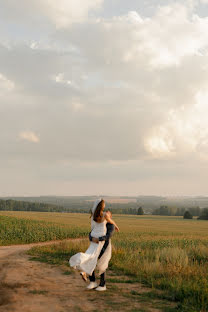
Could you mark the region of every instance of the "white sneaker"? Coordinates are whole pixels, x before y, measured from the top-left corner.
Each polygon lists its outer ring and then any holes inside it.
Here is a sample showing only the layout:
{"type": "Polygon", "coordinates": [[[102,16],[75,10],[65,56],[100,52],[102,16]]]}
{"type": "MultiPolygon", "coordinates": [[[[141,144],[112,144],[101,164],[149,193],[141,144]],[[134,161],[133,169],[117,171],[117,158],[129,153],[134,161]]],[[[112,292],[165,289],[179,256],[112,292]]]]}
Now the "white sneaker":
{"type": "Polygon", "coordinates": [[[90,282],[90,284],[85,288],[89,289],[93,289],[97,287],[97,285],[98,287],[97,282],[90,282]]]}
{"type": "Polygon", "coordinates": [[[94,290],[101,291],[105,291],[106,290],[106,286],[105,285],[103,286],[99,286],[94,290]]]}

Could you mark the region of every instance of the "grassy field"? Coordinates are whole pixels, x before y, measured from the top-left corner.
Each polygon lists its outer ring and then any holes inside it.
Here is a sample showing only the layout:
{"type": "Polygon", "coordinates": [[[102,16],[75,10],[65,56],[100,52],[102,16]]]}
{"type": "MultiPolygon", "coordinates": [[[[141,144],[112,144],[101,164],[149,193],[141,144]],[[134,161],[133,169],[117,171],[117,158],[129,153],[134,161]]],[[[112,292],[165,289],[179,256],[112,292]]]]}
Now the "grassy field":
{"type": "MultiPolygon", "coordinates": [[[[188,312],[203,311],[208,311],[208,222],[196,219],[190,220],[185,220],[181,217],[139,216],[120,216],[114,218],[120,228],[120,233],[116,233],[113,238],[113,254],[110,266],[113,271],[129,276],[132,280],[141,282],[149,286],[154,289],[160,289],[164,290],[164,296],[174,301],[178,302],[178,311],[188,312]]],[[[34,224],[35,220],[44,227],[49,227],[49,232],[53,233],[54,229],[68,230],[67,234],[62,236],[63,238],[68,237],[74,233],[74,237],[86,235],[90,229],[89,219],[89,215],[83,214],[76,214],[12,212],[1,212],[0,216],[6,216],[14,217],[10,220],[16,220],[20,227],[23,225],[19,223],[24,217],[24,222],[30,224],[34,224]]],[[[69,242],[59,245],[46,246],[33,248],[30,253],[34,256],[43,261],[48,261],[54,263],[64,263],[68,266],[68,260],[71,255],[81,250],[85,250],[88,245],[87,239],[82,242],[69,242]]],[[[49,240],[51,236],[44,236],[40,231],[37,241],[49,240]]],[[[33,231],[34,227],[28,227],[25,231],[33,231]]],[[[1,229],[5,221],[0,218],[1,229]]],[[[8,228],[13,227],[12,223],[8,223],[8,228]]],[[[60,235],[56,238],[60,239],[60,235]]]]}
{"type": "Polygon", "coordinates": [[[60,240],[68,238],[74,238],[78,237],[85,236],[89,233],[89,228],[86,226],[82,228],[79,228],[72,224],[67,224],[59,222],[51,221],[50,218],[43,220],[37,216],[32,216],[32,213],[27,213],[27,215],[20,213],[16,216],[9,215],[9,216],[5,213],[0,214],[0,246],[18,244],[25,244],[38,242],[42,242],[54,240],[60,240]]]}

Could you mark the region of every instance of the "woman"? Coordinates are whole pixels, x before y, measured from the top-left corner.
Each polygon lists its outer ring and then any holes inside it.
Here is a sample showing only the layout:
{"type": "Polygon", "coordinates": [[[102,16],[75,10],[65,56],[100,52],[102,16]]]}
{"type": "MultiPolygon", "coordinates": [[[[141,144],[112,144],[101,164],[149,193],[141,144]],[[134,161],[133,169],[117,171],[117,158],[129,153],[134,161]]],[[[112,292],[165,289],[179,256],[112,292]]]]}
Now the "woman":
{"type": "MultiPolygon", "coordinates": [[[[111,238],[115,229],[115,228],[114,224],[108,223],[106,225],[107,230],[106,235],[98,238],[93,238],[90,232],[89,237],[90,241],[96,242],[97,243],[104,240],[105,242],[102,248],[98,258],[96,269],[97,269],[99,273],[100,280],[99,287],[96,281],[95,273],[94,271],[90,277],[89,275],[89,278],[90,282],[86,289],[93,289],[96,287],[97,292],[98,291],[105,291],[106,289],[106,280],[105,282],[106,276],[106,269],[108,268],[108,264],[111,258],[112,249],[111,246],[111,238]]],[[[107,211],[108,214],[112,217],[111,211],[107,211]]]]}
{"type": "MultiPolygon", "coordinates": [[[[84,272],[89,275],[93,275],[92,274],[97,264],[99,254],[104,244],[104,241],[99,241],[99,243],[90,242],[90,246],[85,253],[80,252],[72,256],[69,260],[70,266],[74,268],[82,271],[82,275],[85,280],[84,272]]],[[[110,214],[104,213],[105,203],[103,199],[100,198],[95,201],[91,213],[91,233],[92,237],[97,238],[106,235],[106,223],[108,222],[115,225],[115,229],[119,232],[119,229],[115,222],[111,218],[110,214]]]]}

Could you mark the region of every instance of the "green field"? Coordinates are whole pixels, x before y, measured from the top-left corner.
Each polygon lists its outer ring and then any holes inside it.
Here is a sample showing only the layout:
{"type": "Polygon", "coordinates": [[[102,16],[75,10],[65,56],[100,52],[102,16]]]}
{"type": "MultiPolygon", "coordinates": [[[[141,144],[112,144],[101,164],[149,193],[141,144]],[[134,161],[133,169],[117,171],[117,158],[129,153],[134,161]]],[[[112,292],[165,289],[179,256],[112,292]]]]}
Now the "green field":
{"type": "MultiPolygon", "coordinates": [[[[151,287],[164,290],[164,296],[174,301],[178,302],[178,310],[190,312],[193,311],[208,311],[208,221],[199,220],[195,219],[191,220],[185,220],[181,217],[139,216],[116,215],[114,219],[120,227],[120,233],[116,233],[112,239],[113,245],[113,253],[110,268],[119,274],[119,272],[128,276],[132,279],[143,283],[151,287]]],[[[21,234],[18,236],[18,229],[24,228],[24,239],[22,242],[26,242],[27,235],[31,237],[31,233],[36,232],[31,242],[82,236],[86,235],[90,229],[90,222],[89,215],[83,214],[20,212],[1,212],[0,216],[9,216],[13,218],[4,219],[0,218],[1,234],[3,225],[5,234],[9,231],[19,237],[12,237],[11,235],[5,240],[5,244],[16,242],[21,243],[21,234]],[[38,227],[41,229],[38,233],[36,231],[38,227]],[[15,231],[10,229],[14,227],[15,231]],[[48,235],[44,235],[45,231],[48,235]]],[[[85,250],[88,245],[87,239],[82,242],[70,242],[59,245],[46,246],[42,247],[34,247],[30,252],[32,255],[53,263],[64,263],[67,265],[69,256],[81,250],[85,250]]],[[[1,235],[1,244],[4,244],[4,236],[1,235]]]]}
{"type": "Polygon", "coordinates": [[[31,212],[24,213],[20,212],[16,213],[4,212],[0,214],[0,246],[18,244],[25,244],[38,242],[42,242],[54,240],[60,240],[68,238],[73,238],[85,236],[89,233],[89,228],[86,226],[81,228],[77,227],[71,220],[71,224],[67,223],[61,222],[61,220],[57,221],[55,219],[51,220],[50,217],[50,212],[47,217],[45,214],[43,219],[41,219],[43,213],[40,212],[41,216],[35,215],[31,212]]]}

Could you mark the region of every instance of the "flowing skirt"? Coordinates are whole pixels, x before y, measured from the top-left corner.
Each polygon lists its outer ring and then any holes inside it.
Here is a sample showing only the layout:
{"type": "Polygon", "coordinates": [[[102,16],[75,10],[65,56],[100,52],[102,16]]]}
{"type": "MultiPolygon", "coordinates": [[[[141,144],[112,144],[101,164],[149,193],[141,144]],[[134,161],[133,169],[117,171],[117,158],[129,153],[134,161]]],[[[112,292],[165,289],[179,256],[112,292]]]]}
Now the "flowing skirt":
{"type": "Polygon", "coordinates": [[[111,240],[110,238],[108,246],[104,252],[100,259],[99,258],[97,264],[96,268],[97,268],[99,272],[99,276],[100,275],[105,272],[108,267],[108,264],[111,258],[112,253],[111,240]]]}
{"type": "MultiPolygon", "coordinates": [[[[81,271],[83,271],[90,275],[92,274],[96,267],[98,260],[99,255],[104,244],[104,241],[100,241],[98,244],[93,242],[90,242],[89,248],[87,249],[85,253],[81,252],[78,253],[72,256],[69,260],[69,262],[70,266],[81,271]]],[[[101,258],[104,257],[105,252],[101,258]]],[[[106,248],[106,250],[105,253],[107,250],[106,248]]]]}

